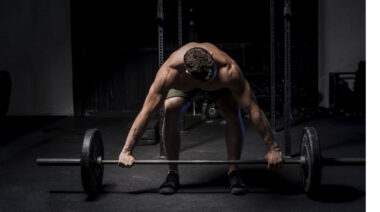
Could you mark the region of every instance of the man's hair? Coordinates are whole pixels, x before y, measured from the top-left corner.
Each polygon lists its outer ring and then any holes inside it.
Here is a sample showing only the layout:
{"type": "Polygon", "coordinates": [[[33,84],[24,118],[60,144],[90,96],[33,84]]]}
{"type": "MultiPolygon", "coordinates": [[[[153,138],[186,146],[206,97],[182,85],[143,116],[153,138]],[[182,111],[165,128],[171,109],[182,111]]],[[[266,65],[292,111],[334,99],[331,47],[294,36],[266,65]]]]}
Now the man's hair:
{"type": "Polygon", "coordinates": [[[199,80],[204,81],[211,79],[214,70],[215,62],[212,56],[209,52],[204,49],[199,47],[189,49],[185,54],[184,57],[184,63],[187,70],[189,71],[190,75],[199,80]]]}

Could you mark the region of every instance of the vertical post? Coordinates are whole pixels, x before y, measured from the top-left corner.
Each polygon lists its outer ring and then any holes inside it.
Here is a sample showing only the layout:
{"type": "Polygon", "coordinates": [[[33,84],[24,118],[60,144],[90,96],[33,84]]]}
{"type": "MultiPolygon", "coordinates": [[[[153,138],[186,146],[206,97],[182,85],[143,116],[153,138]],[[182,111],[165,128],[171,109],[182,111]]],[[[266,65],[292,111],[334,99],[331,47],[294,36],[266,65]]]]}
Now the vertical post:
{"type": "MultiPolygon", "coordinates": [[[[158,61],[159,67],[161,67],[164,61],[164,39],[163,32],[164,34],[163,25],[164,17],[163,4],[163,0],[157,0],[157,18],[156,16],[158,23],[158,61]]],[[[158,127],[155,129],[158,129],[158,134],[160,145],[160,158],[166,158],[165,154],[162,133],[162,123],[165,115],[164,112],[164,105],[160,108],[160,112],[159,119],[157,123],[158,127]]]]}
{"type": "MultiPolygon", "coordinates": [[[[188,31],[189,35],[188,33],[188,41],[196,41],[195,38],[197,36],[193,35],[195,34],[194,24],[193,15],[193,8],[191,7],[188,12],[189,21],[188,25],[189,23],[188,31]]],[[[192,102],[193,112],[193,116],[196,116],[196,105],[195,101],[192,102]]]]}
{"type": "Polygon", "coordinates": [[[160,67],[163,63],[164,52],[163,45],[163,23],[164,19],[163,4],[163,0],[157,0],[157,18],[156,16],[158,23],[158,62],[160,67]]]}
{"type": "Polygon", "coordinates": [[[271,99],[271,124],[273,129],[277,128],[276,127],[276,117],[275,115],[276,111],[275,107],[276,99],[276,94],[275,87],[276,89],[275,72],[275,4],[274,0],[270,0],[270,51],[271,71],[271,89],[270,93],[271,99]]]}
{"type": "Polygon", "coordinates": [[[178,45],[180,48],[183,44],[183,40],[182,23],[182,0],[178,0],[178,45]]]}
{"type": "MultiPolygon", "coordinates": [[[[178,0],[177,3],[178,3],[177,12],[178,31],[178,48],[182,47],[183,43],[182,23],[182,0],[178,0]]],[[[180,127],[181,131],[185,131],[185,115],[184,113],[181,119],[181,125],[180,127]]]]}
{"type": "Polygon", "coordinates": [[[194,8],[192,7],[190,8],[189,9],[189,15],[188,13],[189,21],[189,40],[190,42],[195,41],[197,41],[197,35],[195,27],[196,27],[194,19],[194,8]]]}
{"type": "Polygon", "coordinates": [[[285,70],[284,77],[284,120],[285,152],[285,156],[291,156],[291,141],[292,143],[291,136],[292,115],[291,108],[291,52],[290,31],[290,27],[291,21],[290,23],[291,13],[291,0],[284,0],[284,47],[285,51],[284,58],[284,72],[285,70]]]}

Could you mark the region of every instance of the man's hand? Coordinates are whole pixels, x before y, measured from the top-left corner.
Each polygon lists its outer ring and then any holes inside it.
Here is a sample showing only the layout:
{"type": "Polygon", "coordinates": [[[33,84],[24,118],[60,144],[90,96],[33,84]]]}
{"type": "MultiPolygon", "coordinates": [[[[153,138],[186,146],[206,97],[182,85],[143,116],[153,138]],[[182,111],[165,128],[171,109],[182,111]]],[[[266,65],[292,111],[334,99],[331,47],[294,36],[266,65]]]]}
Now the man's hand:
{"type": "Polygon", "coordinates": [[[126,152],[122,151],[119,156],[118,166],[119,165],[121,167],[126,167],[130,168],[133,164],[135,162],[135,158],[132,156],[131,152],[126,152]]]}
{"type": "Polygon", "coordinates": [[[283,167],[283,163],[282,152],[278,149],[271,149],[273,150],[269,150],[267,154],[266,153],[265,158],[268,162],[268,169],[276,169],[281,168],[283,167]]]}

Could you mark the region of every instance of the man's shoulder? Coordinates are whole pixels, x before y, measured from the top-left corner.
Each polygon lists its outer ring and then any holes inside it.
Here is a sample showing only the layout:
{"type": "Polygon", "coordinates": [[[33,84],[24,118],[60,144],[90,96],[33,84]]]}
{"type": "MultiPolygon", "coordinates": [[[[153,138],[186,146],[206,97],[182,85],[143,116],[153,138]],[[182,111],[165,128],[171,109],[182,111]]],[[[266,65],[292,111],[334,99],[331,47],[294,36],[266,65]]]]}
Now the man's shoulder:
{"type": "Polygon", "coordinates": [[[229,84],[233,84],[242,80],[244,77],[241,72],[239,68],[236,64],[229,64],[220,70],[220,75],[221,73],[223,80],[224,78],[225,83],[229,84]]]}
{"type": "Polygon", "coordinates": [[[167,84],[171,84],[178,78],[179,72],[178,74],[178,69],[174,68],[170,66],[166,66],[168,67],[165,67],[160,70],[162,78],[166,83],[167,84]]]}

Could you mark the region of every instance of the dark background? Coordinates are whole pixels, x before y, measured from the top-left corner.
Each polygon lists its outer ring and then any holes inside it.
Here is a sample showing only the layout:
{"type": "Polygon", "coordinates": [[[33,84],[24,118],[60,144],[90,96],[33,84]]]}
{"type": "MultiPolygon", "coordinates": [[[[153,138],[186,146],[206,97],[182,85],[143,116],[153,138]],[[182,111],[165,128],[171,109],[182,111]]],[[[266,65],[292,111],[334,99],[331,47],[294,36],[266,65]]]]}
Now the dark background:
{"type": "MultiPolygon", "coordinates": [[[[299,166],[290,165],[276,171],[268,170],[263,166],[240,166],[241,175],[251,192],[244,196],[234,196],[229,194],[226,166],[180,166],[181,188],[177,194],[169,197],[158,194],[158,188],[167,175],[167,166],[136,166],[131,169],[121,169],[116,166],[106,166],[103,184],[104,190],[95,201],[89,202],[82,188],[80,167],[36,167],[36,158],[80,158],[85,130],[97,127],[102,133],[106,159],[117,159],[131,125],[142,105],[145,97],[158,69],[156,0],[123,1],[45,0],[0,1],[0,211],[169,211],[216,211],[366,211],[366,166],[323,167],[320,196],[311,200],[304,194],[299,166]]],[[[282,130],[284,97],[284,35],[283,0],[276,0],[275,15],[276,119],[274,136],[283,151],[285,146],[291,144],[289,156],[298,156],[303,127],[314,126],[317,132],[323,157],[366,157],[365,72],[366,1],[362,0],[292,0],[291,37],[292,104],[293,125],[290,132],[282,130]]],[[[270,119],[270,55],[269,0],[242,1],[183,0],[183,44],[193,41],[214,43],[233,57],[240,66],[256,95],[260,106],[270,119]]],[[[215,160],[226,159],[224,124],[222,117],[201,119],[203,96],[195,103],[197,115],[192,117],[192,109],[186,115],[181,130],[181,160],[215,160]]],[[[164,38],[165,58],[179,47],[177,33],[177,0],[164,0],[164,38]]],[[[268,151],[251,121],[244,115],[243,122],[246,130],[242,160],[262,158],[268,151]]],[[[159,159],[161,150],[151,125],[134,149],[135,159],[159,159]]]]}
{"type": "MultiPolygon", "coordinates": [[[[45,0],[37,1],[15,0],[17,1],[0,1],[0,69],[2,73],[1,113],[13,116],[92,116],[136,114],[140,109],[158,68],[157,17],[157,0],[104,2],[92,1],[73,1],[67,0],[54,2],[45,0]]],[[[314,0],[292,0],[291,33],[292,109],[295,116],[312,116],[316,113],[364,114],[365,101],[365,1],[359,0],[336,1],[314,0]]],[[[228,53],[237,61],[256,94],[259,105],[270,116],[270,14],[269,0],[245,1],[194,1],[182,0],[183,20],[183,44],[191,41],[212,42],[228,53]]],[[[275,38],[276,118],[281,119],[284,102],[284,32],[283,1],[275,0],[275,38]]],[[[164,42],[165,58],[178,48],[177,1],[164,0],[164,42]]],[[[201,98],[196,105],[196,111],[201,110],[201,98]]]]}
{"type": "MultiPolygon", "coordinates": [[[[71,1],[71,10],[74,85],[76,114],[139,111],[152,81],[158,68],[157,39],[156,1],[95,2],[71,1]]],[[[195,41],[213,43],[232,56],[240,66],[255,92],[259,103],[265,112],[270,109],[270,55],[269,0],[259,0],[254,2],[238,0],[232,4],[227,1],[198,1],[183,1],[183,42],[195,41]],[[189,21],[194,21],[194,26],[190,26],[189,21]]],[[[318,13],[316,0],[307,1],[295,0],[293,4],[292,42],[293,80],[295,90],[293,95],[294,107],[302,106],[313,107],[318,107],[318,42],[318,13]],[[297,88],[301,88],[302,92],[298,92],[297,88]]],[[[282,112],[283,98],[283,31],[283,2],[279,0],[276,4],[275,27],[276,67],[278,112],[282,112]]],[[[177,6],[177,1],[164,1],[164,48],[166,57],[178,47],[177,6]]]]}

